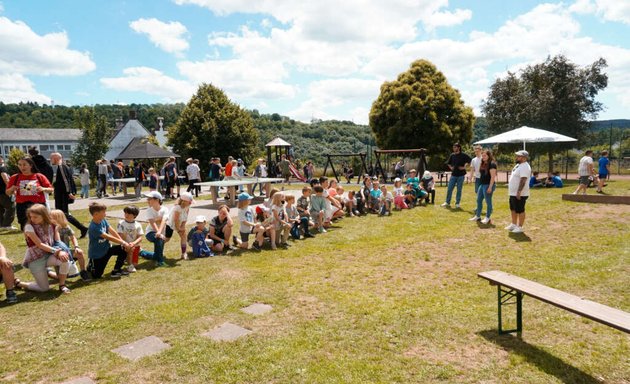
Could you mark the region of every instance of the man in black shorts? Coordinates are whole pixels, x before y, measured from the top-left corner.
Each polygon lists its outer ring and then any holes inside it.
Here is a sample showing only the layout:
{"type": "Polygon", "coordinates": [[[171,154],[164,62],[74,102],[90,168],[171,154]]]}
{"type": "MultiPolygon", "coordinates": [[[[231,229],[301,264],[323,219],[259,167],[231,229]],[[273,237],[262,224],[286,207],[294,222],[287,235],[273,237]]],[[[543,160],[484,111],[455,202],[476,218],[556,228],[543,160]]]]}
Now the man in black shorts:
{"type": "Polygon", "coordinates": [[[522,233],[525,219],[525,203],[529,196],[529,179],[531,176],[531,168],[527,161],[529,156],[528,151],[522,150],[515,153],[516,157],[516,165],[512,170],[508,185],[509,193],[509,202],[511,213],[511,224],[504,228],[513,233],[522,233]]]}

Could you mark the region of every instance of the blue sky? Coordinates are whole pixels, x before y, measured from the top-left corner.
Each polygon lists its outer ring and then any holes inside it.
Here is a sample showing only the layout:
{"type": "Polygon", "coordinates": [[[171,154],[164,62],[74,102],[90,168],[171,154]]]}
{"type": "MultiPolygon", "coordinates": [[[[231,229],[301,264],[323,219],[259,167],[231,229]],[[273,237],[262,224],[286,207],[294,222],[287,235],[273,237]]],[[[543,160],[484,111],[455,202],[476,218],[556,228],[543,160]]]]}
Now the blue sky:
{"type": "Polygon", "coordinates": [[[495,78],[561,53],[579,65],[588,65],[603,56],[608,62],[609,87],[597,98],[607,106],[598,119],[630,118],[630,0],[569,0],[564,2],[524,0],[392,0],[384,1],[208,0],[136,1],[0,0],[0,102],[36,101],[43,104],[72,105],[187,102],[202,82],[211,83],[223,89],[232,100],[244,107],[267,113],[278,113],[303,121],[332,118],[367,123],[369,110],[382,82],[394,79],[416,59],[425,58],[436,64],[476,113],[495,78]]]}

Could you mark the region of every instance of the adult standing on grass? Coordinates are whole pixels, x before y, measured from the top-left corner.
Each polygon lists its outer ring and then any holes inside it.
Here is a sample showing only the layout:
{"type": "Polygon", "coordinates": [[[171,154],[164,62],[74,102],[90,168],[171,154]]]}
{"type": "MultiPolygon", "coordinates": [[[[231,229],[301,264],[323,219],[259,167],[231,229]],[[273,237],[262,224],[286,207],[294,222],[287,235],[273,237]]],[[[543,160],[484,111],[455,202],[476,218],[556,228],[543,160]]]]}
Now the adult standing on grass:
{"type": "Polygon", "coordinates": [[[45,205],[47,201],[47,194],[52,193],[53,189],[48,179],[42,174],[38,172],[38,169],[31,158],[27,157],[18,160],[18,165],[19,173],[11,176],[5,193],[9,196],[15,194],[16,208],[16,213],[22,232],[27,221],[27,209],[35,204],[41,204],[45,205]]]}
{"type": "Polygon", "coordinates": [[[289,166],[290,168],[290,162],[287,158],[285,154],[283,154],[279,163],[279,167],[281,172],[281,176],[284,180],[284,182],[288,183],[290,178],[290,171],[289,166]]]}
{"type": "Polygon", "coordinates": [[[446,163],[452,173],[448,183],[446,201],[440,206],[446,207],[450,207],[452,197],[453,189],[457,187],[455,208],[460,208],[460,204],[463,185],[466,174],[466,166],[471,163],[471,158],[466,154],[461,152],[461,146],[458,142],[453,145],[453,152],[446,163]]]}
{"type": "Polygon", "coordinates": [[[584,156],[580,159],[578,167],[579,183],[578,187],[572,194],[580,194],[578,193],[586,194],[587,187],[591,182],[595,173],[592,156],[593,152],[592,150],[587,150],[584,156]]]}
{"type": "Polygon", "coordinates": [[[13,230],[18,229],[12,226],[12,223],[15,217],[15,204],[12,198],[6,194],[6,190],[9,180],[8,171],[4,163],[4,159],[0,156],[0,230],[13,230]]]}
{"type": "Polygon", "coordinates": [[[89,229],[71,215],[69,211],[69,204],[74,201],[76,193],[76,185],[70,169],[64,162],[61,154],[56,152],[51,154],[50,158],[53,171],[53,179],[52,183],[54,190],[54,194],[55,208],[63,211],[66,218],[70,223],[80,230],[81,234],[81,239],[85,237],[89,229]]]}
{"type": "Polygon", "coordinates": [[[137,199],[141,199],[141,193],[145,178],[145,175],[142,162],[140,161],[135,161],[134,169],[133,173],[135,181],[134,187],[135,197],[137,199]]]}
{"type": "Polygon", "coordinates": [[[496,184],[497,165],[490,150],[486,150],[481,153],[481,162],[479,166],[479,187],[477,191],[477,207],[474,217],[469,220],[474,221],[480,220],[482,211],[483,201],[485,199],[487,207],[485,218],[481,219],[481,224],[488,224],[492,221],[490,219],[493,209],[492,199],[496,184]]]}
{"type": "Polygon", "coordinates": [[[30,157],[33,161],[39,173],[43,174],[48,180],[51,184],[53,179],[53,170],[51,166],[48,162],[46,158],[40,154],[38,149],[35,147],[30,147],[28,151],[30,157]]]}
{"type": "Polygon", "coordinates": [[[198,197],[200,187],[194,185],[200,182],[200,169],[198,165],[198,161],[195,162],[195,160],[189,157],[186,161],[187,163],[186,172],[189,185],[186,192],[194,192],[196,197],[198,197]]]}
{"type": "Polygon", "coordinates": [[[508,183],[509,197],[509,204],[511,212],[511,224],[504,228],[513,233],[522,233],[525,220],[525,205],[529,195],[529,179],[531,176],[531,168],[527,161],[529,156],[528,151],[521,150],[515,153],[517,163],[513,169],[508,183]]]}
{"type": "Polygon", "coordinates": [[[598,162],[599,168],[598,170],[599,178],[597,189],[597,193],[603,193],[603,189],[605,182],[608,177],[609,173],[610,162],[608,158],[608,151],[604,150],[602,152],[598,162]]]}
{"type": "Polygon", "coordinates": [[[475,193],[479,192],[480,182],[480,168],[482,160],[482,147],[479,145],[475,145],[474,148],[475,157],[471,161],[471,166],[469,178],[470,182],[474,182],[475,188],[475,193]]]}

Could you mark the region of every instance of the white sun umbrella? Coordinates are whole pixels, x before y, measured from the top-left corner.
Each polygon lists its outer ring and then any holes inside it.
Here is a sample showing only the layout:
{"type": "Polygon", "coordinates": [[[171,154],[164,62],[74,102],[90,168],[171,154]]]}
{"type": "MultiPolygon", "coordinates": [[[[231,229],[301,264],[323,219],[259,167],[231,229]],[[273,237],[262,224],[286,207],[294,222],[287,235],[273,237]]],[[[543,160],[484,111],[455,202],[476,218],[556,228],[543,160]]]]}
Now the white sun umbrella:
{"type": "Polygon", "coordinates": [[[522,127],[509,131],[475,142],[474,144],[512,143],[523,143],[523,149],[526,149],[526,143],[549,142],[573,142],[578,140],[573,138],[553,132],[540,129],[523,126],[522,127]]]}

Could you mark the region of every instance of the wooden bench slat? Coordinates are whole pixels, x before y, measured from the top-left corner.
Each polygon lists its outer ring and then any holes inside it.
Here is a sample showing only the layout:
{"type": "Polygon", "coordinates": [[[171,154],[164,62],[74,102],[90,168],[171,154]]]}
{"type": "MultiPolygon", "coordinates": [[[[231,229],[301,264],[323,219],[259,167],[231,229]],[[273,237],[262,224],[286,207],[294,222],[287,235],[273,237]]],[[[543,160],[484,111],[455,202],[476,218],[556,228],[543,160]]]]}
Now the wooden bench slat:
{"type": "Polygon", "coordinates": [[[523,278],[500,271],[488,271],[479,273],[478,276],[487,280],[493,284],[499,285],[513,289],[545,302],[604,324],[625,332],[630,333],[630,313],[585,299],[523,278]]]}

